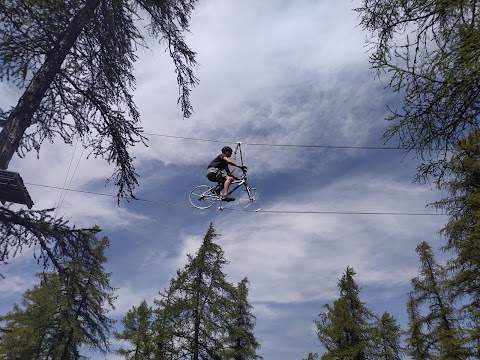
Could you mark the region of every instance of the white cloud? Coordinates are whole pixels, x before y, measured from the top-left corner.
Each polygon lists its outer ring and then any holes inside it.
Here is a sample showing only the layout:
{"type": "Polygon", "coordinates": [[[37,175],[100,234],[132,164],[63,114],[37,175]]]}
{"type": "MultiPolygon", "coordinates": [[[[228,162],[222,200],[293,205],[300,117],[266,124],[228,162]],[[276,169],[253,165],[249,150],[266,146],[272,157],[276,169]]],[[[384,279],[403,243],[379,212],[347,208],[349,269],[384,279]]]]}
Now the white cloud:
{"type": "Polygon", "coordinates": [[[0,298],[10,298],[15,295],[21,294],[27,289],[34,284],[31,277],[21,276],[12,274],[5,277],[5,279],[0,279],[0,298]]]}
{"type": "Polygon", "coordinates": [[[143,300],[145,300],[149,306],[153,306],[153,301],[154,297],[150,288],[140,288],[137,284],[133,284],[129,282],[126,282],[116,288],[115,295],[118,296],[114,304],[115,310],[111,314],[111,316],[119,317],[123,317],[133,306],[138,307],[143,300]]]}

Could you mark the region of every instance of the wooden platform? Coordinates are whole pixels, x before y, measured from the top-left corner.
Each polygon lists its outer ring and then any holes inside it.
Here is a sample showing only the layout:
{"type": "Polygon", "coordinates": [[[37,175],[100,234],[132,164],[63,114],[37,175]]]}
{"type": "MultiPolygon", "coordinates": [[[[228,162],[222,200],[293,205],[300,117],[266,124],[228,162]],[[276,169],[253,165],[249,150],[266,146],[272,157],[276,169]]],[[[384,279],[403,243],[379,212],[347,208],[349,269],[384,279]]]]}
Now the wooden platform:
{"type": "Polygon", "coordinates": [[[34,204],[29,194],[19,173],[0,169],[0,200],[2,203],[9,202],[25,204],[30,210],[34,204]]]}

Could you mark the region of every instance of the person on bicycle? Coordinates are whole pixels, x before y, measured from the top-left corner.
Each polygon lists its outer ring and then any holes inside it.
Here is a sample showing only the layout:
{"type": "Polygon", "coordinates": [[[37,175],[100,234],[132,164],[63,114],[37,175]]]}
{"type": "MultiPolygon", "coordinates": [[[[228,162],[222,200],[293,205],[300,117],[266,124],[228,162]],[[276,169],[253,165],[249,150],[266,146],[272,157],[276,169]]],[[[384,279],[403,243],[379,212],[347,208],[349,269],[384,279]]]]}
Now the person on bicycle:
{"type": "Polygon", "coordinates": [[[229,159],[233,152],[231,147],[226,146],[221,149],[221,154],[216,157],[212,160],[208,166],[206,176],[209,180],[213,182],[217,182],[223,185],[223,194],[217,194],[222,196],[222,200],[229,201],[233,201],[236,199],[229,196],[228,191],[230,185],[233,180],[238,180],[238,178],[230,172],[228,164],[239,168],[246,169],[246,167],[237,164],[233,161],[229,159]]]}

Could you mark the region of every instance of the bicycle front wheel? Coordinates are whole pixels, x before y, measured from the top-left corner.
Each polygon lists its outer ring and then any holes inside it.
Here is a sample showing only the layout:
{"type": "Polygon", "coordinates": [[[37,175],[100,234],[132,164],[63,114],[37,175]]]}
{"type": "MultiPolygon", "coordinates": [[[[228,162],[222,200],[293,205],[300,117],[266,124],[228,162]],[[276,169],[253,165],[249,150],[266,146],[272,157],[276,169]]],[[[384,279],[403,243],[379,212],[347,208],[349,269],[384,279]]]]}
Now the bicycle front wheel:
{"type": "Polygon", "coordinates": [[[258,211],[265,207],[265,198],[263,193],[261,190],[254,188],[247,188],[240,193],[239,200],[240,206],[246,211],[258,211]]]}
{"type": "Polygon", "coordinates": [[[190,203],[196,208],[201,209],[206,209],[210,207],[215,203],[216,199],[216,195],[213,191],[212,186],[201,185],[194,188],[191,192],[189,196],[190,203]]]}

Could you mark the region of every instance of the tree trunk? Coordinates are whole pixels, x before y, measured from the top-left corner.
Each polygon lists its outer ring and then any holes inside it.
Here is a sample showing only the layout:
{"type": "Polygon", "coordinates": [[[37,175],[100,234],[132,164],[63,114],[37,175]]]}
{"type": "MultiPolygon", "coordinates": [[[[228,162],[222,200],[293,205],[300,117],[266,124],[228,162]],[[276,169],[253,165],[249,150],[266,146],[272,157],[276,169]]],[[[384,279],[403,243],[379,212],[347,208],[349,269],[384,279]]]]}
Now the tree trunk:
{"type": "Polygon", "coordinates": [[[196,289],[194,289],[196,298],[195,303],[195,314],[194,327],[193,360],[199,360],[200,346],[200,336],[201,314],[200,298],[201,294],[201,282],[203,274],[202,268],[198,270],[196,281],[196,289]]]}
{"type": "Polygon", "coordinates": [[[69,27],[55,45],[52,50],[46,57],[45,61],[33,77],[27,88],[19,100],[17,105],[10,114],[6,121],[5,125],[0,134],[0,169],[7,169],[9,162],[18,148],[21,140],[27,128],[31,125],[33,116],[37,110],[46,92],[53,81],[55,76],[59,71],[63,62],[83,29],[84,25],[94,16],[95,9],[99,6],[102,0],[87,0],[84,6],[73,18],[69,27]]]}

